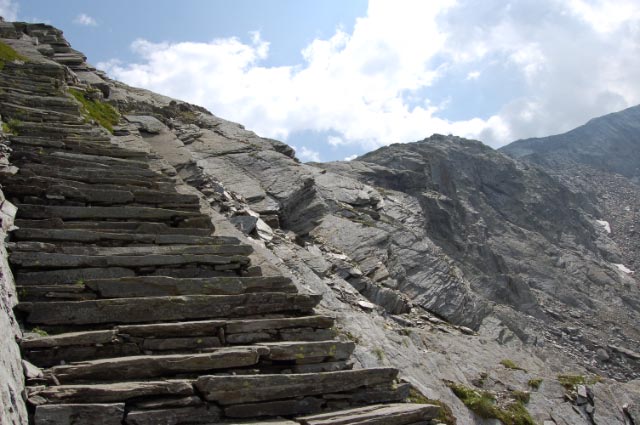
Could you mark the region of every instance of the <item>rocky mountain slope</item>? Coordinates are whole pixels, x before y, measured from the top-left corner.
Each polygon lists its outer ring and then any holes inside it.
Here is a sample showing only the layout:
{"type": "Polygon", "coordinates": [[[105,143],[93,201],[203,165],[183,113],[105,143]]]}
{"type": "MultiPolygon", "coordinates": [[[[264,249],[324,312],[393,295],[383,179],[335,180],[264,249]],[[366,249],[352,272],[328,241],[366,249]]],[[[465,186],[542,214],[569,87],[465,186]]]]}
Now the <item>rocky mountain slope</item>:
{"type": "Polygon", "coordinates": [[[609,235],[620,246],[621,258],[617,262],[623,264],[626,269],[634,271],[640,264],[640,235],[637,231],[638,215],[640,211],[640,105],[621,111],[593,119],[584,125],[566,133],[550,137],[522,140],[501,148],[502,152],[515,158],[538,164],[574,191],[585,194],[596,208],[609,235]]]}
{"type": "MultiPolygon", "coordinates": [[[[31,388],[30,406],[65,398],[72,403],[101,403],[98,394],[109,394],[110,409],[133,416],[127,423],[153,423],[163,409],[186,411],[192,421],[206,405],[207,414],[234,416],[246,411],[232,406],[266,401],[232,399],[239,386],[209,393],[209,380],[197,389],[207,400],[185,393],[167,398],[152,390],[153,399],[120,396],[148,386],[109,388],[83,395],[67,383],[98,385],[112,372],[124,379],[137,358],[121,357],[113,364],[113,350],[142,350],[155,364],[138,370],[137,381],[167,376],[192,379],[194,374],[214,369],[215,356],[193,347],[199,337],[175,338],[178,325],[149,325],[119,322],[133,319],[106,312],[115,305],[132,310],[131,297],[154,298],[154,307],[132,315],[136,321],[191,320],[224,320],[223,331],[199,339],[211,342],[229,333],[255,363],[230,367],[237,373],[284,373],[288,389],[295,388],[295,373],[334,366],[343,372],[352,349],[354,371],[373,369],[380,382],[360,371],[362,401],[397,401],[407,385],[378,388],[393,379],[389,366],[399,369],[401,379],[413,386],[410,401],[442,404],[441,422],[452,424],[529,423],[552,424],[631,424],[640,422],[639,286],[634,276],[620,269],[625,254],[597,220],[602,219],[600,206],[532,163],[514,160],[475,141],[436,135],[417,143],[388,146],[347,163],[301,164],[286,144],[258,136],[199,107],[116,82],[87,64],[81,53],[71,50],[59,31],[46,25],[1,23],[0,35],[21,57],[9,59],[0,75],[4,96],[0,100],[6,144],[14,149],[3,186],[9,200],[23,205],[11,248],[18,286],[35,285],[37,291],[24,293],[17,311],[25,331],[36,325],[53,335],[42,337],[27,333],[22,342],[23,355],[46,369],[43,377],[28,367],[29,384],[45,381],[49,388],[31,388]],[[259,307],[244,305],[237,315],[248,315],[239,328],[238,317],[213,317],[210,304],[177,307],[157,291],[213,291],[223,285],[203,286],[194,280],[222,278],[229,273],[247,280],[236,288],[247,297],[256,291],[244,287],[255,274],[279,277],[259,285],[281,285],[288,297],[300,296],[300,303],[272,300],[259,307]],[[151,216],[155,228],[136,237],[140,248],[120,246],[135,234],[113,236],[113,217],[102,217],[90,226],[102,231],[77,232],[78,218],[57,215],[98,213],[106,205],[120,204],[119,214],[139,214],[140,202],[161,209],[160,200],[184,211],[172,218],[151,216]],[[185,238],[184,228],[202,228],[202,220],[189,227],[179,224],[196,216],[207,215],[230,249],[247,250],[218,266],[195,257],[210,255],[217,242],[200,240],[184,252],[184,242],[158,248],[158,227],[185,238]],[[286,342],[300,333],[273,328],[257,332],[255,320],[303,320],[317,301],[314,315],[335,317],[335,334],[326,335],[327,319],[305,327],[305,338],[336,339],[336,347],[286,342]],[[54,288],[38,279],[61,265],[68,268],[133,270],[127,276],[108,276],[110,283],[81,276],[54,288]],[[188,371],[169,368],[166,347],[187,343],[193,353],[188,371]],[[88,115],[70,131],[59,120],[77,118],[85,103],[115,107],[118,116],[88,115]],[[108,345],[83,333],[56,338],[57,326],[95,326],[95,313],[100,320],[91,336],[111,335],[108,345]],[[143,190],[94,189],[126,171],[126,185],[157,185],[143,190]],[[101,172],[77,169],[84,155],[100,155],[101,172]],[[293,351],[314,346],[317,361],[303,362],[293,351]],[[57,310],[50,300],[63,296],[64,309],[57,310]],[[151,277],[160,275],[183,279],[181,284],[151,277]],[[52,241],[59,232],[79,240],[52,241]],[[139,152],[137,158],[118,158],[124,152],[139,152]],[[49,185],[52,177],[74,183],[49,185]],[[275,360],[273,344],[285,346],[275,360]],[[86,310],[74,311],[72,302],[81,302],[86,310]],[[170,267],[168,250],[179,257],[170,267]],[[107,355],[108,362],[84,358],[107,355]],[[65,349],[81,341],[83,349],[65,349]],[[251,268],[245,262],[251,246],[251,268]],[[46,90],[56,80],[51,98],[46,90]],[[85,147],[77,138],[92,139],[85,147]],[[236,338],[229,329],[242,329],[236,338]],[[155,198],[149,189],[163,192],[155,198]],[[52,138],[61,142],[42,144],[52,138]]],[[[299,399],[267,399],[271,414],[295,418],[301,412],[343,407],[360,396],[345,387],[338,392],[317,381],[323,390],[299,399]]],[[[376,423],[423,423],[409,412],[403,422],[388,422],[393,412],[381,412],[376,423]]],[[[15,303],[15,291],[6,290],[3,309],[15,303]]],[[[317,417],[308,423],[336,423],[336,418],[317,417]]],[[[256,380],[238,376],[233,379],[241,387],[256,380]]],[[[15,349],[0,352],[14,361],[15,349]]],[[[347,416],[337,423],[360,423],[347,416]]],[[[164,414],[174,424],[185,420],[164,414]]]]}

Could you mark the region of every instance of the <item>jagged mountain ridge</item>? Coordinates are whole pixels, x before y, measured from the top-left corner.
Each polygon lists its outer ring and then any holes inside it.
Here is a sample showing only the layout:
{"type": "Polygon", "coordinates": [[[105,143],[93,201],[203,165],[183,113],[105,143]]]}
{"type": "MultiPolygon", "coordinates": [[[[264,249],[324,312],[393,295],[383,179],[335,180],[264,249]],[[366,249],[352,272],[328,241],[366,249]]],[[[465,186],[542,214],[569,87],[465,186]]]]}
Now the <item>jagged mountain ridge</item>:
{"type": "Polygon", "coordinates": [[[322,308],[338,316],[338,328],[360,343],[355,355],[361,366],[394,365],[423,392],[450,405],[460,424],[486,424],[451,393],[442,379],[505,395],[509,388],[532,391],[528,407],[536,421],[575,424],[607,423],[624,425],[640,398],[637,381],[624,384],[607,379],[594,385],[596,413],[574,398],[563,399],[564,392],[555,375],[561,372],[586,373],[584,368],[624,381],[638,375],[633,349],[639,340],[632,327],[637,318],[635,281],[612,266],[609,260],[617,258],[616,248],[590,216],[589,204],[535,167],[512,160],[476,142],[452,137],[435,136],[418,143],[385,148],[350,163],[300,164],[286,144],[258,137],[241,126],[216,117],[201,108],[119,83],[84,65],[80,68],[71,69],[72,75],[103,92],[104,100],[116,106],[123,116],[110,141],[148,149],[202,195],[211,206],[227,217],[218,218],[217,227],[224,228],[230,220],[243,230],[261,258],[263,270],[290,276],[299,288],[323,294],[322,308]],[[511,370],[499,365],[500,359],[512,359],[529,371],[511,370]],[[527,381],[539,377],[545,382],[538,392],[530,388],[527,381]]]}

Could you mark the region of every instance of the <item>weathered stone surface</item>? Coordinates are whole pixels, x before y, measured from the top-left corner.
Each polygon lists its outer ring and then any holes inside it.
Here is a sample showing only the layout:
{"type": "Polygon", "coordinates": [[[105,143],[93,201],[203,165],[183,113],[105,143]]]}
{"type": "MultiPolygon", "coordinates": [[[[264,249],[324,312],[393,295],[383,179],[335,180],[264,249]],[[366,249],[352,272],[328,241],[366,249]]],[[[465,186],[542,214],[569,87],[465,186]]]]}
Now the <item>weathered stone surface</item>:
{"type": "Polygon", "coordinates": [[[28,311],[27,322],[34,324],[65,325],[73,325],[107,323],[138,323],[158,321],[183,320],[202,318],[228,317],[279,312],[310,312],[320,300],[321,296],[277,293],[259,293],[229,296],[210,296],[200,295],[169,297],[157,297],[114,299],[71,302],[42,302],[19,304],[20,308],[28,311]]]}
{"type": "Polygon", "coordinates": [[[30,393],[30,396],[40,396],[48,403],[111,403],[122,402],[139,397],[160,396],[192,396],[194,392],[191,381],[185,380],[166,380],[164,381],[124,382],[104,384],[64,385],[50,387],[30,393]]]}
{"type": "Polygon", "coordinates": [[[79,404],[47,405],[37,406],[35,412],[34,423],[36,425],[86,424],[99,425],[121,425],[125,413],[124,408],[124,403],[118,403],[116,404],[79,404]]]}
{"type": "Polygon", "coordinates": [[[328,316],[317,315],[297,318],[268,319],[244,320],[228,321],[225,329],[228,334],[249,332],[253,332],[271,329],[283,329],[300,327],[329,328],[334,324],[335,318],[328,316]]]}
{"type": "Polygon", "coordinates": [[[186,397],[155,397],[149,400],[135,401],[130,403],[135,407],[146,410],[151,409],[155,409],[171,407],[181,407],[199,405],[204,403],[201,398],[197,396],[188,396],[186,397]]]}
{"type": "Polygon", "coordinates": [[[149,378],[220,369],[249,366],[258,363],[260,348],[222,348],[210,353],[198,354],[186,354],[143,356],[134,356],[94,360],[53,367],[49,370],[61,382],[66,383],[81,380],[109,380],[149,378]]]}
{"type": "Polygon", "coordinates": [[[187,349],[198,350],[206,348],[217,347],[222,346],[219,337],[187,337],[183,338],[149,338],[144,340],[142,344],[142,350],[157,351],[180,350],[182,351],[187,349]]]}
{"type": "Polygon", "coordinates": [[[86,280],[93,279],[106,279],[135,276],[135,272],[130,269],[118,267],[110,267],[106,268],[81,268],[43,271],[37,272],[18,272],[16,275],[16,281],[18,285],[41,285],[64,284],[77,284],[86,280]]]}
{"type": "MultiPolygon", "coordinates": [[[[209,236],[212,232],[210,228],[196,229],[198,228],[179,228],[171,227],[164,223],[160,223],[137,221],[79,221],[67,220],[63,221],[59,218],[52,218],[48,219],[36,220],[22,219],[16,220],[16,225],[22,229],[87,229],[91,231],[124,234],[130,235],[130,236],[139,234],[144,235],[152,234],[169,238],[173,235],[209,236]]],[[[236,244],[240,241],[234,237],[217,236],[212,238],[214,243],[236,244]]]]}
{"type": "Polygon", "coordinates": [[[125,242],[145,244],[157,244],[161,245],[170,244],[201,244],[216,245],[226,241],[219,238],[207,237],[188,235],[166,235],[151,233],[126,233],[104,232],[97,232],[84,229],[32,229],[26,228],[17,230],[12,233],[14,240],[30,241],[34,240],[39,241],[63,241],[88,243],[113,242],[119,241],[125,243],[125,242]]]}
{"type": "Polygon", "coordinates": [[[205,320],[201,321],[170,323],[159,323],[140,325],[121,325],[116,328],[118,333],[124,334],[136,337],[149,337],[166,338],[190,336],[206,336],[217,335],[219,331],[227,322],[223,320],[205,320]]]}
{"type": "Polygon", "coordinates": [[[144,115],[126,115],[125,117],[128,121],[137,125],[139,129],[148,133],[156,134],[161,132],[162,130],[166,128],[163,123],[156,118],[152,116],[144,115]]]}
{"type": "Polygon", "coordinates": [[[433,419],[439,414],[440,407],[432,405],[410,404],[391,404],[387,405],[376,405],[310,416],[296,418],[302,425],[344,425],[351,424],[374,425],[405,425],[433,419]]]}
{"type": "Polygon", "coordinates": [[[234,263],[247,264],[249,261],[248,257],[236,255],[229,256],[211,255],[185,254],[161,255],[163,254],[140,255],[103,256],[79,255],[39,252],[14,252],[10,258],[11,265],[34,268],[50,268],[54,267],[67,268],[87,268],[128,267],[171,266],[189,264],[200,264],[223,265],[234,263]]]}
{"type": "Polygon", "coordinates": [[[133,343],[117,340],[110,344],[82,345],[61,346],[59,347],[30,349],[25,351],[25,356],[36,365],[44,368],[74,362],[103,358],[110,358],[137,355],[141,355],[141,350],[139,346],[133,343]]]}
{"type": "Polygon", "coordinates": [[[57,217],[64,219],[126,219],[149,220],[177,220],[200,216],[200,213],[196,212],[178,211],[160,208],[142,207],[86,207],[64,206],[48,206],[21,204],[19,208],[21,218],[42,219],[57,217]]]}
{"type": "Polygon", "coordinates": [[[115,330],[100,330],[98,331],[92,331],[76,332],[33,338],[25,338],[20,342],[20,346],[24,349],[48,348],[64,346],[83,345],[104,344],[112,342],[116,335],[115,330]]]}
{"type": "Polygon", "coordinates": [[[281,416],[279,415],[288,416],[293,415],[306,414],[319,411],[324,402],[321,398],[309,397],[293,400],[271,401],[272,402],[242,404],[230,406],[224,409],[225,416],[233,418],[270,417],[281,416]]]}
{"type": "MultiPolygon", "coordinates": [[[[352,342],[331,341],[313,342],[308,342],[282,342],[268,343],[260,344],[269,348],[269,353],[265,358],[275,361],[292,360],[305,364],[310,359],[318,359],[331,358],[335,360],[343,360],[349,358],[356,345],[352,342]]],[[[312,361],[316,363],[319,361],[312,361]]]]}
{"type": "Polygon", "coordinates": [[[315,374],[292,374],[245,376],[202,376],[195,381],[195,386],[207,400],[219,403],[223,405],[256,402],[289,398],[327,393],[353,390],[361,387],[370,386],[394,380],[398,372],[394,369],[377,368],[348,371],[331,372],[315,374]]]}
{"type": "Polygon", "coordinates": [[[168,425],[191,424],[210,424],[219,423],[220,415],[220,409],[214,406],[206,404],[198,406],[192,406],[166,409],[144,410],[133,410],[127,414],[126,419],[124,423],[128,425],[168,425]]]}
{"type": "Polygon", "coordinates": [[[253,292],[296,292],[296,288],[289,279],[277,277],[273,278],[267,277],[223,277],[199,279],[179,279],[159,276],[155,277],[149,276],[104,280],[90,280],[85,282],[86,286],[97,293],[102,297],[109,298],[120,298],[150,296],[183,295],[232,295],[253,292]]]}

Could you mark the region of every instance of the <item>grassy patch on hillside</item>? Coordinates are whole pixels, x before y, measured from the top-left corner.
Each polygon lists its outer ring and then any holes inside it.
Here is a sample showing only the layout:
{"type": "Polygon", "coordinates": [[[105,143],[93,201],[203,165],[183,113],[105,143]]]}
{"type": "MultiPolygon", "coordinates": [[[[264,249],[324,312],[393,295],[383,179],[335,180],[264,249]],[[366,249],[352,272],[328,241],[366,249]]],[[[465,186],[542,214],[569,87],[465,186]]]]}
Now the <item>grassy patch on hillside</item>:
{"type": "Polygon", "coordinates": [[[483,419],[498,419],[506,425],[536,425],[525,406],[527,398],[522,391],[515,394],[511,394],[511,399],[502,405],[498,404],[494,395],[485,391],[478,391],[460,384],[449,382],[448,385],[457,397],[471,410],[483,419]]]}
{"type": "Polygon", "coordinates": [[[107,103],[88,98],[84,92],[77,89],[70,88],[69,91],[72,96],[82,104],[83,112],[85,118],[92,119],[97,122],[97,123],[111,132],[113,132],[113,125],[116,125],[119,121],[120,116],[118,112],[114,107],[107,103]]]}
{"type": "Polygon", "coordinates": [[[5,43],[0,41],[0,71],[7,62],[12,62],[18,60],[23,61],[27,61],[28,59],[18,53],[11,47],[5,43]]]}
{"type": "Polygon", "coordinates": [[[530,378],[528,382],[528,386],[535,390],[538,390],[540,387],[543,381],[543,379],[541,378],[530,378]]]}
{"type": "Polygon", "coordinates": [[[514,370],[520,370],[526,372],[528,372],[523,368],[517,365],[516,363],[509,359],[504,359],[500,361],[500,364],[504,366],[506,368],[514,370]]]}
{"type": "Polygon", "coordinates": [[[575,375],[566,374],[562,375],[558,375],[557,377],[560,384],[568,390],[573,390],[579,385],[592,385],[602,380],[602,378],[598,376],[588,377],[581,375],[575,375]]]}
{"type": "Polygon", "coordinates": [[[411,388],[409,394],[407,401],[411,403],[418,404],[425,404],[436,405],[440,407],[440,411],[439,415],[435,419],[435,421],[448,425],[457,425],[457,421],[455,417],[451,408],[445,403],[439,400],[430,399],[426,397],[414,388],[411,388]]]}

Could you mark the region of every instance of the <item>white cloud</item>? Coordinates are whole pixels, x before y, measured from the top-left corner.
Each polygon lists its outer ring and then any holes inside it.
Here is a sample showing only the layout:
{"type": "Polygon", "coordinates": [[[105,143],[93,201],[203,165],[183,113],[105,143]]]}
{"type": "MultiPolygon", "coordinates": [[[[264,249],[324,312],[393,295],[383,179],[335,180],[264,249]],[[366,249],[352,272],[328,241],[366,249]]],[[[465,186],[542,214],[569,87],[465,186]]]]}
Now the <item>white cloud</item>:
{"type": "Polygon", "coordinates": [[[7,21],[13,21],[17,20],[18,6],[18,2],[11,0],[0,0],[0,15],[7,21]]]}
{"type": "Polygon", "coordinates": [[[320,157],[320,153],[316,151],[303,146],[299,149],[295,147],[294,148],[296,152],[296,156],[304,162],[319,162],[321,161],[320,157]]]}
{"type": "Polygon", "coordinates": [[[262,135],[285,140],[292,133],[300,131],[330,131],[336,135],[327,138],[326,144],[335,148],[356,144],[368,149],[391,143],[419,140],[435,132],[477,138],[497,147],[520,137],[540,136],[568,130],[593,117],[640,102],[640,17],[632,1],[620,0],[621,8],[610,6],[614,2],[574,0],[568,6],[560,0],[525,0],[521,2],[454,0],[388,2],[383,0],[370,0],[367,15],[357,20],[351,34],[339,29],[330,38],[313,40],[302,52],[304,63],[276,67],[262,65],[269,53],[269,43],[253,32],[249,43],[235,38],[216,39],[210,42],[155,43],[139,39],[131,46],[140,58],[139,63],[125,64],[112,61],[98,65],[114,77],[135,86],[140,86],[204,106],[219,116],[238,122],[262,135]],[[489,99],[509,80],[515,81],[502,104],[482,113],[483,118],[474,117],[475,113],[456,113],[461,119],[447,119],[448,111],[465,107],[467,100],[460,94],[436,101],[431,99],[432,90],[454,84],[461,75],[478,82],[473,85],[489,99]]]}
{"type": "Polygon", "coordinates": [[[74,20],[74,23],[85,26],[96,26],[98,25],[96,20],[92,17],[84,13],[80,13],[74,20]]]}
{"type": "Polygon", "coordinates": [[[348,156],[343,159],[346,161],[351,161],[358,157],[357,153],[352,155],[348,156]]]}
{"type": "Polygon", "coordinates": [[[467,75],[466,80],[476,80],[480,77],[481,73],[481,72],[476,70],[474,71],[470,71],[467,75]]]}

